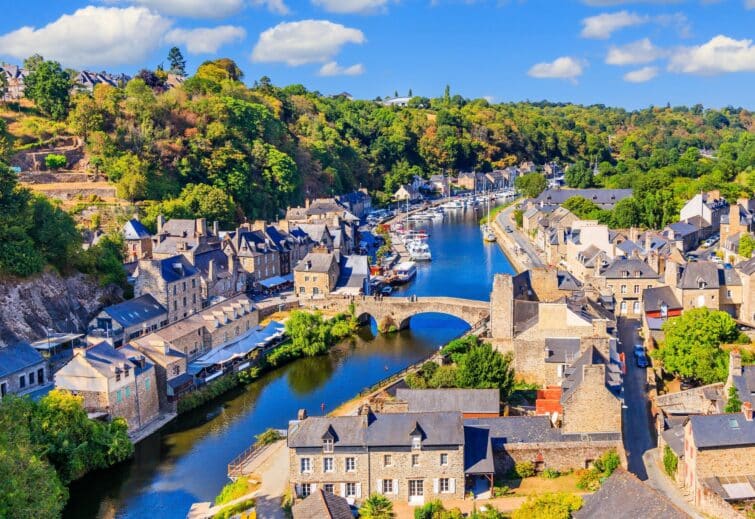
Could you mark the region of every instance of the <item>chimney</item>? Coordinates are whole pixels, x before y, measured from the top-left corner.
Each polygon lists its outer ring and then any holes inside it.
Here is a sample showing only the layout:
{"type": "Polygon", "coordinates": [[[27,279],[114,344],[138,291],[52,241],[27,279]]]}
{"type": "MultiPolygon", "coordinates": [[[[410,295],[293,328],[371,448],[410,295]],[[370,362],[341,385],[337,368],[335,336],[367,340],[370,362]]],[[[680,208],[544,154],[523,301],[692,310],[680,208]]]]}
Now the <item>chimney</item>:
{"type": "Polygon", "coordinates": [[[162,233],[164,225],[165,225],[165,218],[163,214],[159,214],[157,218],[157,233],[158,235],[162,233]]]}
{"type": "Polygon", "coordinates": [[[603,319],[596,319],[592,321],[593,331],[593,335],[596,337],[603,337],[607,335],[607,321],[603,319]]]}
{"type": "Polygon", "coordinates": [[[665,284],[672,288],[676,288],[679,280],[679,267],[675,261],[668,260],[666,264],[664,275],[664,280],[665,284]]]}
{"type": "Polygon", "coordinates": [[[652,235],[650,231],[646,231],[645,235],[644,246],[645,252],[647,253],[650,251],[652,243],[652,235]]]}
{"type": "Polygon", "coordinates": [[[742,376],[743,374],[742,366],[741,355],[738,349],[734,349],[730,351],[729,358],[729,377],[742,376]]]}
{"type": "Polygon", "coordinates": [[[310,205],[310,200],[311,199],[307,198],[305,200],[305,209],[309,209],[310,205]]]}
{"type": "Polygon", "coordinates": [[[743,402],[741,407],[745,420],[749,421],[753,421],[753,414],[752,403],[748,401],[747,402],[743,402]]]}
{"type": "Polygon", "coordinates": [[[212,259],[209,261],[208,270],[208,280],[211,282],[215,281],[215,261],[216,260],[212,259]]]}
{"type": "Polygon", "coordinates": [[[206,218],[200,218],[195,220],[195,232],[196,236],[207,236],[207,223],[206,218]]]}
{"type": "Polygon", "coordinates": [[[361,416],[367,416],[371,414],[372,412],[370,405],[368,403],[364,403],[359,407],[358,411],[358,415],[361,416]]]}
{"type": "Polygon", "coordinates": [[[307,413],[306,409],[302,408],[303,409],[299,409],[297,413],[297,420],[302,421],[302,420],[306,420],[308,416],[307,413]]]}
{"type": "Polygon", "coordinates": [[[219,224],[217,220],[216,219],[213,223],[213,235],[216,237],[220,236],[219,235],[219,224]]]}

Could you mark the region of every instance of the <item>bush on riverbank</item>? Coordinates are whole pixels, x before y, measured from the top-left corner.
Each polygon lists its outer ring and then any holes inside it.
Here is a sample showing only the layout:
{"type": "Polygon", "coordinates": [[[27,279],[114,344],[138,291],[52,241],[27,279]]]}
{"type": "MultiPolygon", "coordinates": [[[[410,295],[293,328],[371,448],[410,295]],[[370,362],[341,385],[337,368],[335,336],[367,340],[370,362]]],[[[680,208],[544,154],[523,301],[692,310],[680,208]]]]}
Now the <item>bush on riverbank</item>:
{"type": "Polygon", "coordinates": [[[269,428],[260,434],[255,436],[256,440],[254,446],[258,448],[261,447],[272,444],[282,439],[281,433],[275,429],[269,428]]]}
{"type": "Polygon", "coordinates": [[[178,402],[176,411],[180,414],[196,408],[212,400],[240,384],[238,374],[232,373],[221,377],[181,397],[178,402]]]}
{"type": "Polygon", "coordinates": [[[239,477],[239,478],[225,485],[215,500],[215,504],[216,506],[224,504],[246,495],[254,491],[257,485],[252,483],[247,477],[239,477]]]}

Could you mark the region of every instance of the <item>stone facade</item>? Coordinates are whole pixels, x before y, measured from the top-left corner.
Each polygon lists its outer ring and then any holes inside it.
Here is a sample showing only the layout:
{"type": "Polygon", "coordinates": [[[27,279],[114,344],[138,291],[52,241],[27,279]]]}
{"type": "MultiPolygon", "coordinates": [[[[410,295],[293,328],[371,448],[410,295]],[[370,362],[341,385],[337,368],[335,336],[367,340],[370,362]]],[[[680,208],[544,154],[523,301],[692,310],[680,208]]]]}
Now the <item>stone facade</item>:
{"type": "Polygon", "coordinates": [[[565,433],[592,433],[615,432],[620,433],[622,429],[622,417],[621,402],[606,386],[606,368],[604,364],[582,365],[582,380],[577,390],[562,400],[563,411],[562,428],[565,433]]]}
{"type": "Polygon", "coordinates": [[[10,394],[23,395],[37,390],[49,384],[51,375],[47,361],[34,349],[26,343],[18,343],[4,347],[0,347],[0,398],[10,394]],[[12,369],[8,368],[12,364],[12,369]]]}
{"type": "Polygon", "coordinates": [[[340,272],[339,262],[335,254],[331,252],[319,252],[315,251],[307,255],[294,269],[294,280],[295,292],[301,298],[315,298],[325,296],[331,293],[335,288],[340,272]]]}
{"type": "Polygon", "coordinates": [[[616,450],[621,458],[625,458],[622,440],[595,440],[587,439],[583,441],[574,441],[509,444],[494,447],[493,451],[496,474],[506,474],[519,462],[531,462],[540,471],[550,468],[563,472],[590,467],[594,461],[610,450],[616,450]]]}
{"type": "Polygon", "coordinates": [[[146,294],[150,294],[168,310],[168,321],[172,323],[195,313],[201,309],[201,286],[199,274],[181,255],[163,260],[140,260],[138,266],[138,272],[134,289],[136,297],[146,294]]]}

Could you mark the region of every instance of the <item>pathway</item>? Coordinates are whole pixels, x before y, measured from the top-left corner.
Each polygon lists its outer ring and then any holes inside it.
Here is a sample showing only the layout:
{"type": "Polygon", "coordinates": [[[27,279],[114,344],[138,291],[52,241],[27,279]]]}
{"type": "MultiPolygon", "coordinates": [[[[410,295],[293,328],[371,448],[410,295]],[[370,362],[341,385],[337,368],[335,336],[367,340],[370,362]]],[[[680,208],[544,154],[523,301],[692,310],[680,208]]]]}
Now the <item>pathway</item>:
{"type": "Polygon", "coordinates": [[[665,475],[660,469],[659,460],[658,449],[654,448],[645,452],[643,459],[648,479],[644,482],[663,494],[679,508],[695,519],[704,519],[702,515],[689,503],[674,482],[665,475]]]}
{"type": "Polygon", "coordinates": [[[534,267],[543,267],[544,264],[534,246],[526,236],[519,231],[512,217],[513,212],[516,208],[518,204],[513,204],[497,215],[496,219],[496,223],[500,231],[498,235],[503,237],[505,241],[516,246],[515,250],[511,250],[507,251],[512,259],[522,267],[521,271],[534,267]],[[506,232],[507,227],[511,228],[512,232],[506,232]]]}

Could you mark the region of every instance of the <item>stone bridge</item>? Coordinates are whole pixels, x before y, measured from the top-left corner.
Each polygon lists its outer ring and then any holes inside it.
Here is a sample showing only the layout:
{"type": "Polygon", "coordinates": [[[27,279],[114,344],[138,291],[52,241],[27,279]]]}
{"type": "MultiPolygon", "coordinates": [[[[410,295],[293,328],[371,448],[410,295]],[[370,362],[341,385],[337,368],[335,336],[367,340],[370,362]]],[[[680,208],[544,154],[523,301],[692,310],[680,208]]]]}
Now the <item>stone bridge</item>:
{"type": "Polygon", "coordinates": [[[364,322],[370,317],[374,318],[381,332],[395,331],[407,328],[411,317],[424,313],[440,313],[454,316],[464,321],[474,328],[490,317],[490,302],[448,297],[386,297],[378,300],[372,296],[358,297],[353,299],[333,297],[319,300],[301,300],[301,305],[315,309],[325,309],[346,312],[350,310],[350,305],[353,300],[355,314],[360,321],[364,322]]]}

